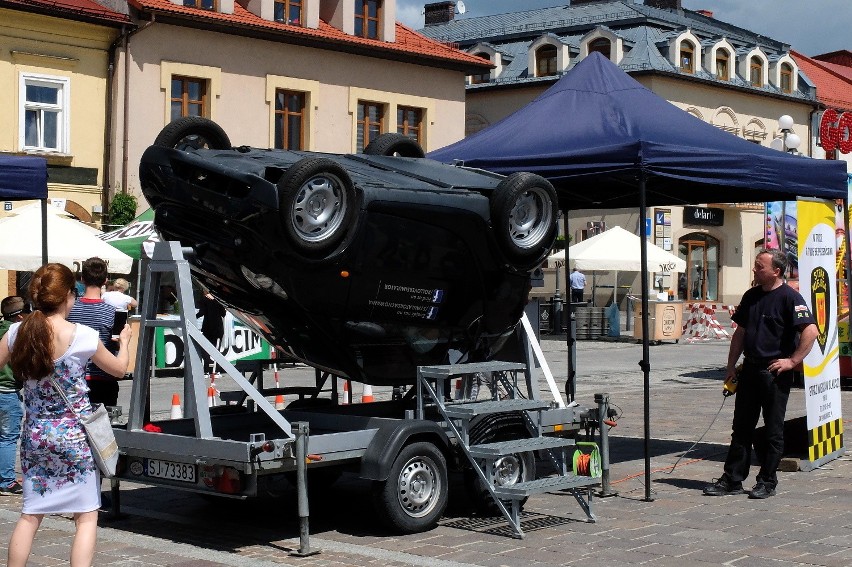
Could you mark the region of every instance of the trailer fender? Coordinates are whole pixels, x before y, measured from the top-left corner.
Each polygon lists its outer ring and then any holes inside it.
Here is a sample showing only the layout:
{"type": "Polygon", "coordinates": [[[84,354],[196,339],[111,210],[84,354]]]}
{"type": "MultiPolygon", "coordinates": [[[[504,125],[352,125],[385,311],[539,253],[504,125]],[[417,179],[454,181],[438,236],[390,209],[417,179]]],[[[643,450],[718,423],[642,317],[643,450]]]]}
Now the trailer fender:
{"type": "Polygon", "coordinates": [[[362,458],[360,470],[360,477],[368,480],[383,481],[387,480],[391,468],[395,459],[404,446],[415,440],[431,442],[446,455],[449,453],[449,440],[445,432],[434,422],[422,420],[407,420],[400,423],[386,425],[380,428],[375,435],[362,458]]]}

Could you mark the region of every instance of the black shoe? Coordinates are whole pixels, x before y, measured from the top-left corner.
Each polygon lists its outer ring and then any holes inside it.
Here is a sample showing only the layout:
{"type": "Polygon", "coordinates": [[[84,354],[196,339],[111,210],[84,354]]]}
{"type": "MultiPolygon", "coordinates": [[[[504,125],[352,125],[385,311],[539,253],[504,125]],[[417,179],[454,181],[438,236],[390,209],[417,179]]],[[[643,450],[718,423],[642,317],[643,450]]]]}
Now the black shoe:
{"type": "Polygon", "coordinates": [[[23,489],[20,483],[16,480],[8,485],[0,487],[0,494],[9,495],[18,495],[22,493],[23,489]]]}
{"type": "Polygon", "coordinates": [[[712,484],[706,486],[703,491],[703,495],[714,496],[724,496],[729,495],[742,494],[745,492],[743,489],[741,484],[735,484],[728,481],[726,477],[723,477],[718,479],[712,484]]]}
{"type": "Polygon", "coordinates": [[[776,493],[775,489],[770,487],[763,483],[758,483],[749,493],[749,498],[754,499],[764,499],[775,495],[776,493]]]}

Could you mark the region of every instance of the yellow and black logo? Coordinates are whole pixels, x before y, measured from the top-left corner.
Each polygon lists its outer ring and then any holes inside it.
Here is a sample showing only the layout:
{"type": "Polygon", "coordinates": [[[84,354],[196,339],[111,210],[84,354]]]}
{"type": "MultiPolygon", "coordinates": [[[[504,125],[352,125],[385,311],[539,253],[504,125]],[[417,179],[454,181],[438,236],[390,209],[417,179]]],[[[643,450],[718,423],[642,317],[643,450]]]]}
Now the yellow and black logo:
{"type": "Polygon", "coordinates": [[[811,306],[818,330],[818,334],[817,341],[823,354],[824,354],[826,345],[829,327],[829,314],[831,306],[831,292],[829,284],[828,272],[822,266],[818,266],[812,270],[811,279],[811,306]]]}

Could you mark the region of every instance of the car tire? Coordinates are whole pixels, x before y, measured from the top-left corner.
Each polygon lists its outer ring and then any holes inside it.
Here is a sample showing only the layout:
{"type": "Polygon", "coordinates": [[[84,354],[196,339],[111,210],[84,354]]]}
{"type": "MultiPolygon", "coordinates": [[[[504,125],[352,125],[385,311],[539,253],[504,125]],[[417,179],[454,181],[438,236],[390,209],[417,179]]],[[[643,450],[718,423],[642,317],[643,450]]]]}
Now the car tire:
{"type": "Polygon", "coordinates": [[[286,171],[277,184],[279,196],[280,212],[287,237],[295,250],[304,255],[312,256],[330,252],[343,238],[349,230],[356,212],[355,191],[351,178],[342,166],[327,158],[308,157],[296,162],[286,171]]]}
{"type": "MultiPolygon", "coordinates": [[[[469,439],[471,445],[530,438],[530,434],[526,428],[523,416],[518,413],[485,416],[477,423],[471,426],[469,439]]],[[[531,452],[520,452],[503,457],[495,463],[494,470],[491,480],[494,485],[509,486],[522,482],[527,482],[535,479],[536,473],[535,455],[531,452]]],[[[491,516],[500,514],[495,501],[477,473],[468,466],[464,472],[465,483],[468,495],[477,511],[481,514],[491,516]]],[[[523,499],[520,504],[524,504],[527,499],[523,499]]]]}
{"type": "Polygon", "coordinates": [[[539,262],[552,246],[557,233],[557,219],[558,215],[556,191],[548,181],[540,176],[525,172],[518,172],[510,175],[501,181],[493,193],[491,200],[491,215],[492,225],[497,241],[507,258],[514,263],[529,267],[539,262]]]}
{"type": "Polygon", "coordinates": [[[379,518],[394,532],[406,534],[422,532],[434,528],[446,509],[448,501],[448,477],[446,460],[440,449],[430,442],[414,442],[404,447],[397,456],[392,466],[387,480],[373,482],[373,499],[377,509],[379,518]]]}
{"type": "Polygon", "coordinates": [[[224,150],[233,148],[229,138],[223,129],[216,123],[206,118],[194,116],[187,116],[176,119],[163,128],[152,145],[173,148],[181,150],[206,149],[224,150]]]}
{"type": "Polygon", "coordinates": [[[419,143],[411,138],[402,134],[391,132],[382,134],[368,144],[363,153],[367,155],[397,156],[415,158],[422,158],[426,155],[419,143]]]}

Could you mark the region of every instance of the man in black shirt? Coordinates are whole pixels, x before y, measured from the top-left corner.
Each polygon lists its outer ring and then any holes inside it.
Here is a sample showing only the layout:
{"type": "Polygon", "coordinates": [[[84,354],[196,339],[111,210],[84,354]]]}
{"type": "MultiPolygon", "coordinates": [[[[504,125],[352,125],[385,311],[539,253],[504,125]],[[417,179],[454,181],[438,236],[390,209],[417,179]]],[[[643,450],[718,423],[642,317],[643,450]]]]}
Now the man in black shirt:
{"type": "Polygon", "coordinates": [[[738,381],[731,440],[722,478],[704,488],[704,495],[717,496],[744,493],[742,483],[748,476],[755,428],[762,410],[767,437],[765,450],[758,455],[761,465],[754,488],[749,492],[749,497],[761,499],[774,495],[778,481],[776,472],[783,453],[783,431],[786,408],[795,369],[810,351],[818,333],[814,320],[802,296],[782,280],[787,267],[786,255],[779,250],[761,250],[756,257],[753,270],[755,286],[745,293],[732,318],[738,326],[732,338],[728,358],[726,380],[734,377],[736,364],[741,354],[746,355],[738,381]]]}

